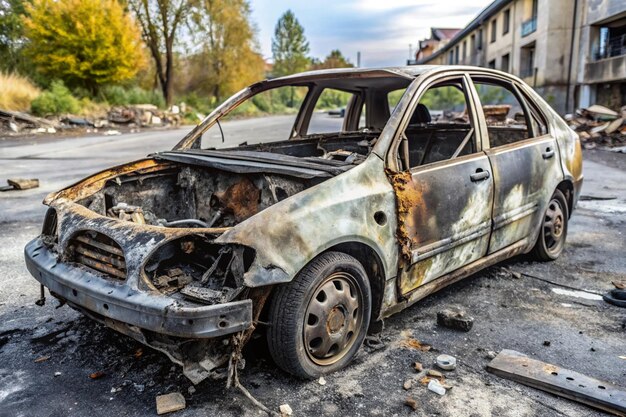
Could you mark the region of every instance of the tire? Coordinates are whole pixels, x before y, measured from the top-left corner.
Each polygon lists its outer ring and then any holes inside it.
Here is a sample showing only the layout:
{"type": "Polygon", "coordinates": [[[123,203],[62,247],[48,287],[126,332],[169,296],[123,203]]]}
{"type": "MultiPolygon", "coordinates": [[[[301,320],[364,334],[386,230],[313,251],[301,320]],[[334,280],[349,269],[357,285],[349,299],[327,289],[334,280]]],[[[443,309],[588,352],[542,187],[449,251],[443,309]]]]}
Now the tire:
{"type": "Polygon", "coordinates": [[[569,213],[566,199],[564,195],[560,190],[556,190],[550,200],[542,218],[542,223],[539,235],[532,251],[532,255],[536,260],[543,261],[552,261],[558,258],[564,249],[567,234],[569,213]]]}
{"type": "Polygon", "coordinates": [[[287,372],[301,378],[310,379],[339,370],[344,367],[353,359],[363,343],[369,324],[371,312],[371,291],[367,275],[362,265],[353,257],[340,252],[326,252],[311,261],[292,281],[277,288],[273,296],[269,312],[270,324],[267,336],[269,351],[276,364],[287,372]]]}

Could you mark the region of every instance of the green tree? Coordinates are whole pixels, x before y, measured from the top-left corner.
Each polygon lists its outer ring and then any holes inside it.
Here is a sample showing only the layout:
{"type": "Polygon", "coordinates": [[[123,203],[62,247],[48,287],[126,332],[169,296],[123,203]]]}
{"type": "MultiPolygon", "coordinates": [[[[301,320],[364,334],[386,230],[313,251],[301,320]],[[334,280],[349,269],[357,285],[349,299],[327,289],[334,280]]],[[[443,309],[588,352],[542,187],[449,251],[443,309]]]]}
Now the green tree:
{"type": "Polygon", "coordinates": [[[287,10],[279,19],[275,28],[274,37],[272,41],[272,50],[274,62],[273,75],[279,76],[292,74],[306,70],[311,62],[308,57],[309,49],[309,44],[304,34],[304,29],[300,24],[291,10],[287,10]]]}
{"type": "Polygon", "coordinates": [[[201,52],[195,57],[196,67],[199,71],[195,71],[196,84],[211,95],[219,102],[229,95],[250,84],[263,78],[264,66],[264,60],[257,51],[258,47],[255,39],[256,31],[250,20],[250,6],[247,0],[200,0],[192,10],[193,33],[201,43],[201,52]]]}
{"type": "Polygon", "coordinates": [[[25,34],[29,41],[26,47],[26,52],[40,71],[51,78],[62,79],[68,86],[84,88],[95,94],[101,85],[118,83],[132,78],[145,63],[141,48],[140,32],[134,22],[117,0],[35,0],[25,8],[29,17],[24,19],[25,34]]]}
{"type": "Polygon", "coordinates": [[[135,14],[142,30],[143,36],[154,62],[156,73],[166,104],[171,105],[173,98],[173,85],[175,77],[174,70],[175,55],[174,50],[176,39],[187,20],[193,3],[187,0],[128,0],[129,5],[135,14]]]}
{"type": "Polygon", "coordinates": [[[25,41],[24,37],[23,18],[25,13],[24,0],[0,0],[0,70],[7,72],[16,72],[25,68],[24,62],[25,60],[22,51],[25,41]]]}
{"type": "Polygon", "coordinates": [[[311,69],[320,69],[343,68],[350,68],[355,67],[348,59],[344,57],[340,50],[336,49],[331,51],[329,55],[323,61],[315,60],[312,62],[311,69]]]}

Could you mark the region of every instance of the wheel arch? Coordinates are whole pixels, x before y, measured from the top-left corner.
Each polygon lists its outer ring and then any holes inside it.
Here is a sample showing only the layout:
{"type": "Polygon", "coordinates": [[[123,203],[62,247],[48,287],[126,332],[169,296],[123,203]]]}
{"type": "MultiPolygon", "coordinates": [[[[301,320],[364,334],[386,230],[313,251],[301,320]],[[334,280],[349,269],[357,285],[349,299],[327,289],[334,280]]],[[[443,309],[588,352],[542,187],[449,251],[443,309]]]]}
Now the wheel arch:
{"type": "Polygon", "coordinates": [[[376,250],[370,246],[362,242],[354,241],[350,241],[337,244],[325,250],[324,252],[341,252],[346,254],[352,256],[360,262],[366,271],[371,288],[372,300],[371,319],[370,324],[378,320],[381,312],[384,292],[385,280],[385,272],[382,260],[376,250]]]}
{"type": "Polygon", "coordinates": [[[571,218],[574,206],[574,189],[573,182],[569,179],[565,179],[559,183],[556,188],[563,193],[566,199],[568,212],[568,219],[571,218]]]}

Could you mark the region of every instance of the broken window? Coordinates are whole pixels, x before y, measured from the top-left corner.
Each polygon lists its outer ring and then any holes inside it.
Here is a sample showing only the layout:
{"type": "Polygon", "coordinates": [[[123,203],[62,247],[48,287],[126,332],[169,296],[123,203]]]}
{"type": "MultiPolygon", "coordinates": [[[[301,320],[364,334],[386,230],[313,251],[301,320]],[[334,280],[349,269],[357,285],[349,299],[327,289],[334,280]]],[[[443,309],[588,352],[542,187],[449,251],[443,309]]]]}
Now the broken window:
{"type": "Polygon", "coordinates": [[[287,140],[292,137],[293,127],[301,105],[305,98],[309,87],[289,86],[284,86],[261,92],[243,103],[225,116],[220,119],[220,123],[214,125],[202,136],[201,149],[230,147],[245,144],[253,144],[274,142],[287,140]],[[246,134],[242,135],[242,128],[249,124],[249,129],[245,129],[246,134]]]}
{"type": "Polygon", "coordinates": [[[414,111],[404,132],[406,139],[404,149],[405,162],[411,168],[469,154],[476,152],[475,143],[475,130],[472,125],[469,109],[467,95],[461,78],[454,78],[430,87],[422,96],[414,111]]]}
{"type": "Polygon", "coordinates": [[[498,83],[492,80],[478,79],[473,77],[475,86],[479,96],[488,130],[489,138],[491,147],[495,147],[505,145],[529,138],[529,134],[527,124],[527,119],[524,109],[513,88],[509,83],[498,83]]]}
{"type": "Polygon", "coordinates": [[[322,92],[317,100],[313,113],[311,117],[307,131],[307,135],[327,133],[344,132],[344,122],[345,114],[348,104],[355,94],[353,93],[330,88],[326,88],[322,92]]]}

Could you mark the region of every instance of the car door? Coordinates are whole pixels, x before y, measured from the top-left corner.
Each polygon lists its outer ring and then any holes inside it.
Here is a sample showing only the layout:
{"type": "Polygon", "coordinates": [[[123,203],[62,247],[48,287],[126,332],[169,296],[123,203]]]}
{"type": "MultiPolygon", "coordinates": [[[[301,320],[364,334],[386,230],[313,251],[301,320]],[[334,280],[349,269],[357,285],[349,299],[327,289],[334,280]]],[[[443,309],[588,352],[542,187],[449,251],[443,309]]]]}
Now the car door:
{"type": "Polygon", "coordinates": [[[491,211],[493,195],[493,179],[488,158],[482,151],[478,142],[476,115],[468,94],[469,78],[459,75],[434,81],[421,95],[409,112],[410,116],[402,128],[400,155],[405,170],[391,176],[398,203],[398,235],[401,247],[401,254],[399,274],[399,290],[402,295],[407,295],[422,285],[483,257],[487,252],[491,222],[491,211]]]}
{"type": "Polygon", "coordinates": [[[493,171],[495,189],[493,209],[493,229],[490,240],[488,253],[490,254],[526,238],[533,243],[548,202],[558,183],[561,175],[558,150],[556,140],[550,133],[541,113],[533,103],[527,100],[516,86],[507,80],[495,77],[472,75],[472,80],[481,104],[478,113],[483,113],[486,124],[486,139],[483,143],[493,171]]]}

